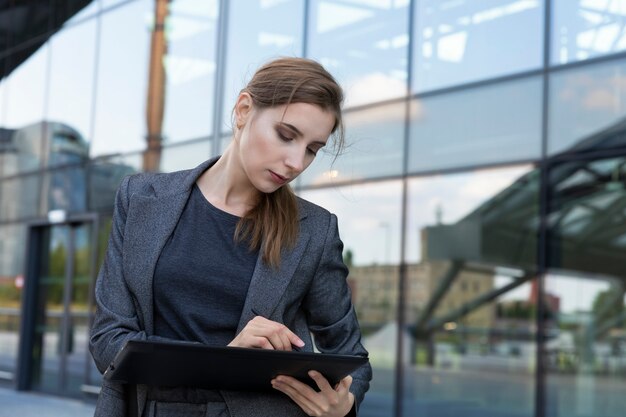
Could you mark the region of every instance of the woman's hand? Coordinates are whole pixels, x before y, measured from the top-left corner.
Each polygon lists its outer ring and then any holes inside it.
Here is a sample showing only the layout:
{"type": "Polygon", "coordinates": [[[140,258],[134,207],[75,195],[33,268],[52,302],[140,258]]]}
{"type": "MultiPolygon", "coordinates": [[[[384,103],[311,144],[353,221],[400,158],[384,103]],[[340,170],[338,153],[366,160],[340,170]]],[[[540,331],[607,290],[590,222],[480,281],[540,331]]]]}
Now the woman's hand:
{"type": "Polygon", "coordinates": [[[238,347],[259,348],[275,350],[281,350],[292,351],[292,345],[299,347],[304,347],[304,342],[294,333],[283,324],[269,320],[260,316],[256,316],[246,324],[242,331],[227,345],[233,347],[238,347]]]}
{"type": "Polygon", "coordinates": [[[352,377],[348,376],[343,379],[337,384],[336,388],[331,387],[328,381],[318,372],[314,371],[310,371],[309,376],[315,381],[321,391],[317,392],[307,385],[292,377],[281,375],[272,380],[272,386],[276,389],[286,394],[310,416],[327,417],[344,417],[349,413],[354,403],[354,395],[349,391],[352,381],[352,377]]]}

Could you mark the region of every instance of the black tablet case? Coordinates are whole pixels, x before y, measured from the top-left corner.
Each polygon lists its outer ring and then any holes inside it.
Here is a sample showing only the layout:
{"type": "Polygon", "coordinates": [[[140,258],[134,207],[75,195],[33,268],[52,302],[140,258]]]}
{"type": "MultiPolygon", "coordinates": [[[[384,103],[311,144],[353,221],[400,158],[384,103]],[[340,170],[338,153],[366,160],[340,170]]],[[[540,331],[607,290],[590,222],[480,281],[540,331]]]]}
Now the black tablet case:
{"type": "Polygon", "coordinates": [[[213,347],[195,343],[177,342],[129,341],[118,354],[104,374],[105,379],[131,384],[143,384],[165,386],[183,386],[212,389],[267,391],[272,389],[270,380],[279,375],[287,375],[292,376],[313,387],[318,387],[308,375],[308,370],[315,370],[326,376],[332,387],[344,377],[368,361],[366,357],[344,355],[229,347],[213,347]]]}

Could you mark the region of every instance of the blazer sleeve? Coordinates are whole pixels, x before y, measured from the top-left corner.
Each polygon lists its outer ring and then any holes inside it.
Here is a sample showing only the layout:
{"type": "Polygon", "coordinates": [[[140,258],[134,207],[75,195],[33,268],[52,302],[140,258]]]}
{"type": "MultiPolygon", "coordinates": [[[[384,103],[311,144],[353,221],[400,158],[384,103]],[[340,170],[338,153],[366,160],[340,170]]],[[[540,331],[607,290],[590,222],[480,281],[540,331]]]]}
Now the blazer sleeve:
{"type": "Polygon", "coordinates": [[[104,261],[97,278],[95,288],[95,298],[97,309],[90,332],[89,348],[97,367],[101,373],[105,371],[111,362],[128,340],[164,339],[153,336],[148,337],[144,329],[140,314],[141,310],[127,284],[123,266],[123,254],[124,232],[129,204],[129,187],[132,176],[127,176],[121,183],[116,194],[112,224],[104,261]]]}
{"type": "MultiPolygon", "coordinates": [[[[304,307],[307,312],[309,327],[314,336],[315,343],[320,352],[360,355],[367,355],[368,353],[361,343],[361,334],[355,311],[351,299],[351,294],[347,282],[348,269],[343,262],[342,256],[343,244],[339,237],[337,222],[337,217],[331,213],[320,261],[310,289],[304,300],[304,307]]],[[[352,374],[353,380],[350,390],[355,396],[356,410],[364,398],[365,393],[369,388],[369,383],[372,378],[372,371],[369,363],[359,368],[352,374]]]]}

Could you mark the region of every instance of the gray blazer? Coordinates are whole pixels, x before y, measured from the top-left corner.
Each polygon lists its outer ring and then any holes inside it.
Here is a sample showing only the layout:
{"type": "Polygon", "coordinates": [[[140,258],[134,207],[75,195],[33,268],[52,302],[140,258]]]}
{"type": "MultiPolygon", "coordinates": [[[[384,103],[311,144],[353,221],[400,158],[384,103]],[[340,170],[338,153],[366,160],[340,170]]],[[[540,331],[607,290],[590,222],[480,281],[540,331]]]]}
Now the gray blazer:
{"type": "MultiPolygon", "coordinates": [[[[97,310],[91,330],[90,349],[98,369],[103,372],[128,340],[159,339],[153,333],[153,274],[157,260],[168,238],[174,230],[195,182],[218,158],[203,163],[194,169],[165,174],[137,174],[124,178],[117,192],[112,225],[105,259],[98,276],[95,291],[97,310]]],[[[285,324],[306,343],[305,350],[313,351],[311,333],[320,352],[367,355],[361,343],[361,335],[346,280],[348,271],[342,260],[343,245],[338,234],[336,215],[299,198],[300,232],[295,249],[283,253],[280,267],[276,272],[259,258],[254,271],[238,326],[237,333],[254,317],[253,310],[270,319],[285,324]]],[[[302,416],[307,415],[283,393],[260,393],[233,391],[221,391],[232,417],[287,416],[302,416]]],[[[125,396],[121,385],[104,380],[96,408],[96,417],[121,417],[125,415],[125,396]]],[[[372,377],[371,366],[360,367],[353,375],[352,391],[359,407],[372,377]]],[[[146,386],[138,386],[138,407],[140,416],[146,404],[146,386]]]]}

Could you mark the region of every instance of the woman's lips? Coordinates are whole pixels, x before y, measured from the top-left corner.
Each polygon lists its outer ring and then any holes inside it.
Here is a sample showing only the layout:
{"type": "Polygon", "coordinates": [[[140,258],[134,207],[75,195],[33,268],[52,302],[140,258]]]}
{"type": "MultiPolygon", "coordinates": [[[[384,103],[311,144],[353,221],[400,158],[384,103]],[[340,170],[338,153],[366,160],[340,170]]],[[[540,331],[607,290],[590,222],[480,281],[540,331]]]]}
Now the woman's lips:
{"type": "Polygon", "coordinates": [[[269,171],[272,178],[277,184],[282,185],[286,183],[287,183],[288,179],[270,170],[271,171],[269,171]]]}

